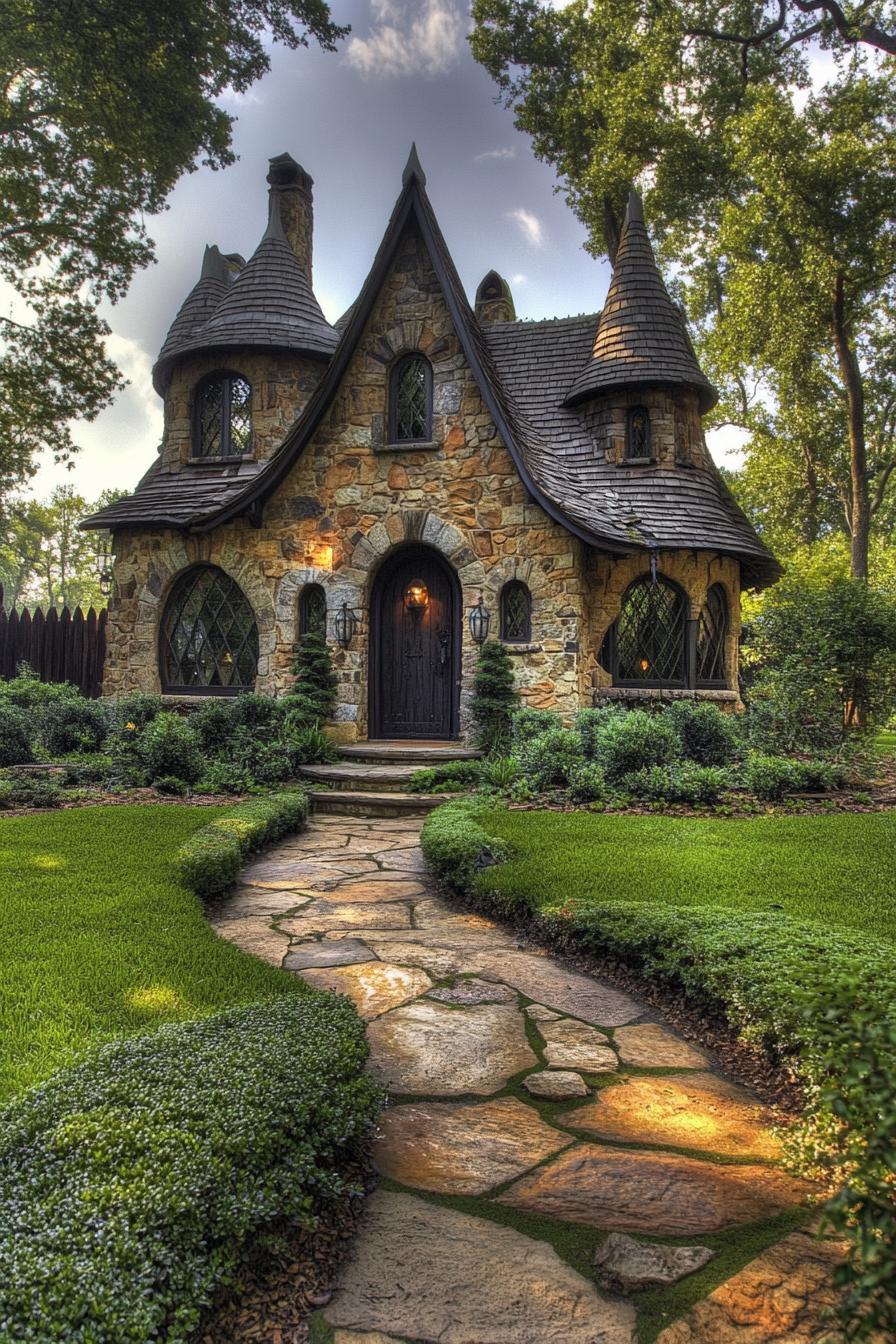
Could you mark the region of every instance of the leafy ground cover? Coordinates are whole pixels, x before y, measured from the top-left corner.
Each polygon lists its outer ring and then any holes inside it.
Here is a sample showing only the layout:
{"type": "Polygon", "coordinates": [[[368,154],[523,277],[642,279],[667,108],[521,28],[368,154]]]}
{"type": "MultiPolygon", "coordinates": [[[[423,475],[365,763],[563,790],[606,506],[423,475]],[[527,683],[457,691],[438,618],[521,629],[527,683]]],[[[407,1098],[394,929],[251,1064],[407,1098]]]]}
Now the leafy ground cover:
{"type": "Polygon", "coordinates": [[[892,879],[896,857],[896,813],[842,813],[824,816],[770,816],[750,819],[678,818],[492,809],[482,810],[484,829],[512,844],[512,859],[489,874],[490,884],[499,890],[523,891],[538,908],[561,908],[571,896],[583,904],[622,901],[668,906],[725,906],[743,912],[780,912],[810,923],[896,939],[896,909],[892,879]]]}
{"type": "Polygon", "coordinates": [[[0,1099],[38,1081],[86,1047],[163,1023],[188,1019],[224,1007],[298,990],[297,980],[246,955],[217,937],[204,919],[200,902],[176,882],[174,852],[225,809],[164,804],[84,809],[37,814],[4,820],[0,834],[0,1099]]]}

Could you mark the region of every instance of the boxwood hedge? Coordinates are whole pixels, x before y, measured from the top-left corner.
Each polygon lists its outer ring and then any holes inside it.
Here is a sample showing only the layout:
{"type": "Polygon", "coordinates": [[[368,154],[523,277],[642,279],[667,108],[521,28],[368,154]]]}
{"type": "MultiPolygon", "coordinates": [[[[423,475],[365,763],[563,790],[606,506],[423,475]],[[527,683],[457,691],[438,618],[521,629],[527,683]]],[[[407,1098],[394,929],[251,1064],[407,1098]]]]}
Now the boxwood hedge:
{"type": "Polygon", "coordinates": [[[188,1339],[218,1288],[233,1281],[246,1245],[282,1218],[313,1228],[318,1207],[350,1194],[339,1168],[350,1151],[372,1131],[381,1098],[364,1071],[366,1048],[363,1025],[345,998],[320,994],[290,995],[104,1046],[0,1109],[0,1336],[18,1344],[145,1344],[149,1340],[178,1344],[188,1339]]]}
{"type": "Polygon", "coordinates": [[[820,1180],[834,1193],[825,1208],[827,1224],[850,1241],[852,1253],[841,1274],[844,1339],[896,1338],[896,966],[890,944],[810,925],[777,913],[740,913],[724,907],[662,907],[622,901],[577,906],[573,899],[563,909],[539,910],[524,892],[494,891],[486,869],[507,855],[507,843],[488,834],[472,800],[461,800],[436,809],[423,825],[422,844],[426,859],[442,880],[491,914],[534,921],[544,937],[563,948],[613,958],[684,990],[691,1002],[724,1017],[743,1034],[793,1069],[806,1088],[807,1108],[787,1144],[793,1169],[820,1180]]]}
{"type": "Polygon", "coordinates": [[[205,897],[218,894],[234,883],[248,854],[292,831],[299,829],[307,818],[308,808],[307,794],[298,790],[272,794],[237,806],[198,831],[179,849],[175,857],[175,864],[179,880],[194,893],[205,897]]]}

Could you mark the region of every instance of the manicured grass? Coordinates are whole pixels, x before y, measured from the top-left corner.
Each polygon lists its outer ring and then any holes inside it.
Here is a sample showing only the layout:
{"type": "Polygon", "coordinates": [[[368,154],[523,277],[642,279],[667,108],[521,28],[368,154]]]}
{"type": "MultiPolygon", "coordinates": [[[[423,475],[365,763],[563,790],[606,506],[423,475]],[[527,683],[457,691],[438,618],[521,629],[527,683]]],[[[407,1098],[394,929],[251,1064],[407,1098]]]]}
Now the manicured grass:
{"type": "Polygon", "coordinates": [[[764,817],[745,819],[698,819],[483,809],[479,815],[486,830],[509,841],[517,853],[507,863],[488,871],[488,885],[498,891],[522,893],[540,909],[560,908],[571,898],[581,902],[630,901],[665,906],[725,906],[741,911],[777,911],[816,925],[896,939],[896,889],[892,880],[896,858],[896,813],[879,813],[764,817]]]}
{"type": "Polygon", "coordinates": [[[891,756],[896,757],[896,730],[881,730],[874,735],[872,744],[875,751],[882,755],[891,756]]]}
{"type": "Polygon", "coordinates": [[[295,978],[266,965],[217,937],[205,920],[200,901],[176,882],[172,862],[177,846],[225,809],[179,805],[90,807],[0,821],[0,1100],[41,1079],[88,1046],[165,1022],[187,1019],[219,1008],[301,989],[295,978]]]}

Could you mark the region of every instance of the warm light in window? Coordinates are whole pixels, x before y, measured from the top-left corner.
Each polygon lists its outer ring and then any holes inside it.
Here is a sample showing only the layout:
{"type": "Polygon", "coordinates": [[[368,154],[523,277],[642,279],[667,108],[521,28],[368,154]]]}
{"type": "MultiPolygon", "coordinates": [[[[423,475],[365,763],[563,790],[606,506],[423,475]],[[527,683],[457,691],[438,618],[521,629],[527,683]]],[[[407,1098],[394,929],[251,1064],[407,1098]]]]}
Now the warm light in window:
{"type": "Polygon", "coordinates": [[[649,659],[642,657],[639,662],[639,666],[641,671],[646,673],[650,668],[651,665],[649,659]]]}
{"type": "Polygon", "coordinates": [[[428,606],[429,600],[428,589],[422,581],[414,581],[407,587],[405,595],[405,604],[408,610],[423,610],[428,606]]]}

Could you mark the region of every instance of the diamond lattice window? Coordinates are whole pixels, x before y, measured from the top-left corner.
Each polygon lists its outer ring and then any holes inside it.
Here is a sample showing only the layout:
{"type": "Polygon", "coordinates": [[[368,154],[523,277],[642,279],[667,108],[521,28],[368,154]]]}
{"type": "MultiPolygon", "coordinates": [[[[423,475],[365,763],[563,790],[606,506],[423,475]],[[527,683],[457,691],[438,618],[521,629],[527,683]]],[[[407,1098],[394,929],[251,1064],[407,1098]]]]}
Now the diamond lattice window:
{"type": "Polygon", "coordinates": [[[686,610],[683,594],[672,584],[662,578],[639,580],[630,587],[624,599],[616,627],[615,642],[615,679],[621,683],[639,683],[649,685],[685,685],[685,654],[686,610]]]}
{"type": "Polygon", "coordinates": [[[402,359],[392,372],[390,410],[390,437],[392,442],[425,442],[431,438],[432,402],[432,373],[428,361],[421,356],[413,355],[402,359]]]}
{"type": "Polygon", "coordinates": [[[197,392],[194,443],[194,457],[217,458],[249,455],[252,446],[251,385],[243,378],[234,374],[216,374],[202,381],[197,392]]]}
{"type": "Polygon", "coordinates": [[[728,630],[728,607],[726,594],[722,585],[716,584],[709,589],[705,605],[700,616],[697,640],[697,685],[726,685],[725,647],[728,630]]]}
{"type": "Polygon", "coordinates": [[[531,636],[531,595],[525,584],[515,579],[504,586],[501,596],[501,637],[505,642],[518,643],[529,643],[531,636]]]}
{"type": "Polygon", "coordinates": [[[325,639],[326,633],[327,611],[326,595],[323,588],[318,584],[313,583],[305,586],[301,594],[299,605],[299,635],[314,633],[325,639]]]}
{"type": "Polygon", "coordinates": [[[627,412],[625,453],[626,459],[640,459],[649,458],[651,454],[650,433],[650,419],[648,410],[643,407],[635,407],[627,412]]]}
{"type": "Polygon", "coordinates": [[[240,587],[222,571],[212,566],[201,566],[190,570],[177,581],[166,606],[162,624],[160,647],[161,677],[164,691],[233,693],[254,687],[258,660],[258,633],[253,611],[240,587]]]}

